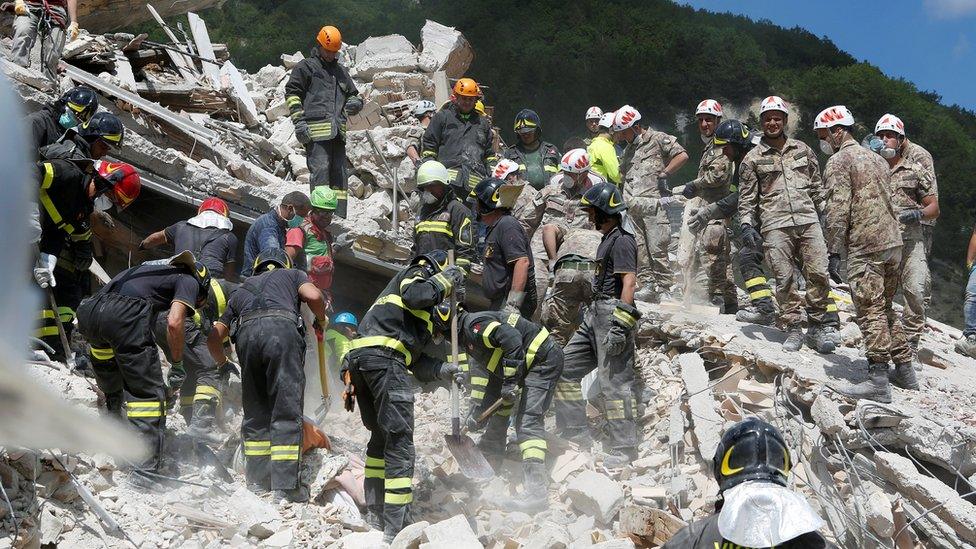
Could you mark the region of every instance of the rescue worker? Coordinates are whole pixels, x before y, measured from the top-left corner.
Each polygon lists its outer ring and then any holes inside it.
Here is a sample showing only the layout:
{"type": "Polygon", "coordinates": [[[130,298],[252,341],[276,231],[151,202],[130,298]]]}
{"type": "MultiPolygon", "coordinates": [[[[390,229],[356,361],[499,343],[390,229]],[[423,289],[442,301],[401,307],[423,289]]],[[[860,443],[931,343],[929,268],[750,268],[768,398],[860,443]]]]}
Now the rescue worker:
{"type": "Polygon", "coordinates": [[[550,241],[555,240],[557,254],[549,260],[553,264],[551,290],[544,298],[540,314],[543,325],[551,331],[553,337],[561,346],[565,346],[581,324],[584,308],[593,300],[593,278],[598,266],[594,259],[602,237],[601,233],[591,228],[572,227],[564,228],[561,224],[543,225],[544,236],[550,241]]]}
{"type": "MultiPolygon", "coordinates": [[[[902,323],[910,345],[916,352],[925,327],[927,309],[931,293],[931,278],[927,258],[930,246],[925,234],[940,214],[937,184],[932,170],[919,162],[903,156],[905,149],[905,131],[903,123],[891,114],[880,118],[875,127],[875,134],[881,141],[879,152],[888,163],[892,204],[899,219],[903,245],[901,267],[901,289],[904,300],[902,323]]],[[[908,150],[917,146],[913,144],[908,150]]]]}
{"type": "Polygon", "coordinates": [[[894,381],[901,388],[918,390],[914,364],[915,356],[907,341],[905,332],[893,309],[892,302],[900,281],[902,242],[889,183],[889,171],[881,158],[858,144],[851,134],[855,121],[847,106],[837,105],[820,111],[816,119],[816,132],[824,152],[831,151],[825,170],[826,186],[831,189],[826,224],[831,260],[831,271],[837,274],[841,253],[848,257],[848,278],[857,315],[857,321],[864,338],[868,361],[868,381],[838,391],[850,396],[891,403],[888,373],[889,361],[895,362],[894,381]]]}
{"type": "Polygon", "coordinates": [[[583,139],[584,147],[589,146],[594,139],[599,135],[600,131],[598,124],[601,118],[604,114],[603,110],[598,106],[592,106],[586,110],[584,118],[587,134],[583,139]]]}
{"type": "Polygon", "coordinates": [[[53,79],[57,77],[58,69],[65,43],[76,39],[80,32],[77,16],[77,0],[14,0],[13,40],[9,57],[10,61],[23,67],[30,67],[30,55],[38,36],[41,19],[47,17],[50,22],[50,34],[42,45],[40,57],[44,73],[53,79]]]}
{"type": "Polygon", "coordinates": [[[311,206],[310,198],[302,191],[291,191],[283,197],[279,205],[257,218],[249,228],[245,236],[242,276],[246,277],[252,275],[252,265],[259,254],[271,249],[284,249],[287,229],[293,227],[298,227],[309,213],[311,206]]]}
{"type": "Polygon", "coordinates": [[[560,156],[558,149],[551,143],[542,141],[541,120],[537,113],[529,109],[523,109],[516,115],[514,126],[517,142],[504,151],[503,157],[514,161],[518,163],[526,181],[535,189],[540,190],[547,184],[552,175],[558,172],[558,168],[560,156]]]}
{"type": "Polygon", "coordinates": [[[466,268],[475,257],[473,229],[474,215],[454,194],[448,186],[451,179],[447,169],[441,162],[431,160],[424,163],[418,168],[416,178],[421,203],[414,229],[414,255],[420,255],[439,250],[456,250],[458,264],[466,268]]]}
{"type": "Polygon", "coordinates": [[[681,529],[663,545],[661,549],[682,549],[747,548],[774,547],[778,549],[835,549],[835,545],[829,542],[817,531],[826,525],[803,496],[787,488],[789,475],[794,463],[782,434],[772,425],[755,417],[748,417],[723,433],[712,462],[714,476],[719,485],[719,498],[715,505],[716,512],[681,529]]]}
{"type": "Polygon", "coordinates": [[[236,280],[236,271],[238,239],[232,231],[233,225],[229,217],[230,211],[226,202],[218,197],[209,197],[202,201],[197,211],[197,215],[186,220],[175,223],[162,230],[153,233],[140,241],[139,250],[151,249],[166,244],[172,245],[175,251],[179,252],[185,250],[191,251],[198,260],[206,266],[213,276],[233,281],[236,280]]]}
{"type": "Polygon", "coordinates": [[[668,179],[688,161],[688,154],[675,137],[665,133],[640,127],[641,115],[636,109],[626,104],[616,111],[613,126],[614,138],[626,146],[620,162],[623,181],[623,190],[629,206],[628,211],[635,223],[641,246],[639,280],[642,286],[637,299],[648,300],[657,300],[669,294],[674,281],[668,253],[671,237],[670,221],[665,206],[672,199],[668,179]]]}
{"type": "Polygon", "coordinates": [[[44,299],[45,306],[41,313],[41,323],[36,335],[55,350],[54,360],[63,360],[67,352],[62,347],[57,322],[59,316],[70,342],[74,324],[75,312],[87,289],[85,273],[93,260],[92,233],[90,219],[97,202],[104,198],[120,210],[125,208],[140,194],[141,182],[138,172],[129,164],[97,160],[56,158],[37,162],[35,174],[38,188],[40,235],[37,245],[38,254],[33,271],[35,280],[41,288],[48,288],[58,310],[51,308],[50,298],[44,299]]]}
{"type": "Polygon", "coordinates": [[[476,110],[475,106],[481,94],[478,84],[472,78],[461,78],[454,85],[450,103],[436,113],[425,131],[422,141],[422,158],[437,160],[447,167],[453,185],[460,189],[472,190],[482,179],[488,176],[490,168],[497,160],[493,147],[492,126],[487,117],[476,110]]]}
{"type": "Polygon", "coordinates": [[[604,182],[602,178],[592,172],[589,158],[584,148],[578,148],[567,152],[560,160],[560,173],[552,178],[549,184],[543,188],[525,214],[524,220],[532,229],[532,236],[530,241],[534,267],[536,291],[538,296],[545,296],[552,280],[553,272],[550,267],[555,262],[561,237],[571,228],[592,228],[592,225],[578,206],[579,200],[586,191],[594,185],[604,182]],[[544,228],[540,231],[535,228],[540,226],[544,228]]]}
{"type": "Polygon", "coordinates": [[[610,451],[603,463],[606,468],[618,468],[637,458],[637,404],[635,396],[639,394],[634,366],[635,330],[641,314],[634,305],[637,276],[637,245],[626,216],[627,207],[620,189],[611,183],[601,183],[590,188],[579,201],[590,219],[603,236],[596,255],[597,268],[593,285],[594,301],[585,313],[583,322],[564,349],[564,369],[556,388],[555,399],[556,420],[564,438],[589,446],[592,442],[587,426],[586,405],[580,383],[583,377],[596,367],[602,391],[602,411],[608,425],[610,451]]]}
{"type": "Polygon", "coordinates": [[[597,121],[598,132],[588,144],[587,151],[590,158],[592,171],[599,175],[606,180],[620,186],[621,182],[619,159],[610,132],[613,124],[614,112],[607,112],[597,121]]]}
{"type": "Polygon", "coordinates": [[[309,213],[298,227],[290,228],[286,233],[285,250],[293,264],[307,273],[310,281],[323,293],[328,311],[332,308],[333,296],[331,291],[335,270],[335,264],[332,234],[329,230],[338,202],[336,191],[327,187],[317,187],[311,192],[309,213]]]}
{"type": "Polygon", "coordinates": [[[384,542],[389,543],[403,527],[414,522],[409,515],[415,457],[413,438],[414,423],[413,391],[407,369],[420,381],[450,378],[457,372],[441,360],[424,355],[423,351],[434,336],[432,315],[434,307],[463,285],[464,275],[461,268],[447,265],[447,253],[436,251],[416,258],[391,280],[366,314],[346,356],[348,370],[341,375],[351,393],[346,393],[347,409],[352,409],[351,396],[358,400],[362,421],[371,434],[366,450],[364,483],[369,522],[384,530],[384,542]]]}
{"type": "MultiPolygon", "coordinates": [[[[424,130],[428,127],[433,116],[437,109],[435,104],[429,100],[419,100],[412,110],[413,116],[424,130]]],[[[419,165],[422,159],[421,155],[422,143],[422,135],[407,146],[406,153],[413,163],[415,167],[419,165]]]]}
{"type": "Polygon", "coordinates": [[[503,206],[499,189],[505,184],[501,179],[487,178],[477,185],[474,191],[477,201],[477,211],[479,220],[488,226],[482,263],[483,269],[482,285],[485,297],[490,301],[489,309],[517,312],[530,319],[538,306],[532,253],[529,240],[518,221],[511,214],[510,208],[503,206]]]}
{"type": "MultiPolygon", "coordinates": [[[[509,422],[514,425],[523,467],[522,492],[498,502],[503,509],[530,512],[540,511],[546,506],[548,478],[545,462],[548,451],[544,420],[563,366],[562,348],[551,338],[548,330],[514,313],[491,311],[469,313],[458,307],[459,344],[487,378],[472,378],[472,389],[479,387],[486,394],[478,406],[473,406],[467,424],[478,430],[477,419],[487,407],[500,398],[504,401],[501,407],[489,420],[477,445],[496,467],[501,464],[505,453],[509,422]],[[513,420],[510,415],[516,406],[518,411],[513,420]]],[[[451,324],[451,307],[449,302],[441,302],[434,312],[435,329],[449,338],[451,324]]]]}
{"type": "Polygon", "coordinates": [[[351,343],[357,336],[358,321],[355,315],[348,311],[344,311],[334,315],[328,329],[324,332],[324,340],[326,344],[327,360],[330,370],[338,371],[340,365],[346,354],[349,350],[351,343]]]}
{"type": "Polygon", "coordinates": [[[826,245],[819,219],[826,215],[827,194],[821,178],[818,160],[809,146],[798,140],[786,137],[785,130],[789,114],[786,102],[777,95],[764,98],[760,106],[760,120],[764,134],[758,145],[746,154],[740,164],[740,194],[738,208],[744,242],[755,247],[762,243],[766,258],[776,278],[776,299],[781,309],[780,319],[788,334],[782,348],[789,352],[799,351],[804,342],[802,309],[805,301],[800,297],[797,273],[801,271],[806,282],[805,304],[808,326],[805,339],[808,346],[822,353],[833,352],[834,342],[823,329],[827,308],[830,303],[826,245]]]}
{"type": "Polygon", "coordinates": [[[95,113],[88,121],[77,127],[66,131],[59,139],[52,144],[42,147],[38,151],[38,156],[42,159],[64,158],[100,160],[113,149],[120,148],[124,142],[125,130],[120,119],[112,113],[103,111],[95,113]]]}
{"type": "Polygon", "coordinates": [[[741,162],[744,157],[755,145],[755,134],[745,125],[735,119],[722,121],[716,129],[713,139],[714,146],[721,147],[723,155],[733,164],[733,173],[730,188],[731,192],[721,199],[690,211],[688,225],[690,232],[699,233],[712,221],[718,219],[729,219],[733,228],[738,250],[738,264],[743,281],[750,300],[750,305],[736,313],[736,320],[763,325],[772,325],[776,319],[776,308],[773,302],[772,293],[762,267],[763,255],[761,243],[751,239],[747,241],[743,238],[738,217],[739,178],[741,162]]]}
{"type": "Polygon", "coordinates": [[[141,477],[133,480],[151,485],[151,474],[159,471],[166,419],[165,406],[168,390],[163,375],[152,327],[158,313],[165,311],[167,316],[166,338],[170,350],[173,370],[182,371],[185,330],[185,320],[206,301],[210,288],[210,275],[207,268],[187,251],[179,254],[160,264],[146,264],[124,270],[96,293],[82,302],[78,311],[79,330],[91,342],[90,357],[98,386],[105,395],[108,413],[119,414],[124,406],[127,419],[146,439],[151,453],[135,470],[141,477]]]}
{"type": "Polygon", "coordinates": [[[964,322],[963,337],[956,342],[954,346],[956,352],[976,359],[976,226],[974,226],[967,248],[966,259],[966,267],[968,274],[963,307],[964,322]]]}
{"type": "Polygon", "coordinates": [[[304,325],[300,312],[301,303],[307,304],[315,316],[314,327],[320,333],[328,324],[323,296],[303,271],[292,269],[288,255],[281,249],[269,249],[258,256],[253,266],[254,275],[243,282],[231,298],[224,313],[214,325],[208,337],[208,346],[213,359],[219,365],[227,363],[222,340],[230,334],[241,362],[242,395],[244,416],[241,427],[245,461],[245,476],[249,489],[259,494],[272,489],[274,501],[305,502],[309,497],[308,487],[300,483],[300,457],[302,445],[302,416],[305,382],[304,366],[305,348],[304,325]]]}
{"type": "MultiPolygon", "coordinates": [[[[705,292],[710,303],[720,307],[724,314],[737,313],[738,305],[737,296],[731,270],[731,250],[727,232],[728,224],[724,218],[709,221],[696,242],[695,255],[698,268],[693,269],[695,281],[705,292]]],[[[705,99],[696,106],[696,119],[701,138],[705,144],[696,179],[685,184],[681,194],[690,200],[698,197],[707,205],[722,199],[729,193],[734,165],[722,152],[722,148],[715,144],[715,131],[722,120],[723,110],[721,103],[712,99],[705,99]]]]}
{"type": "Polygon", "coordinates": [[[47,104],[37,111],[30,113],[27,117],[27,123],[31,132],[31,151],[36,153],[40,148],[53,144],[68,130],[81,126],[88,122],[98,109],[98,102],[96,92],[85,86],[77,86],[67,91],[57,100],[47,104]]]}
{"type": "MultiPolygon", "coordinates": [[[[525,184],[524,175],[517,162],[503,158],[498,161],[492,172],[492,177],[499,179],[512,186],[522,186],[522,190],[517,199],[512,209],[512,215],[519,221],[528,238],[532,238],[537,226],[530,225],[528,220],[533,214],[535,201],[541,191],[525,184]]],[[[472,195],[473,202],[476,206],[476,201],[472,195]]]]}
{"type": "Polygon", "coordinates": [[[311,172],[310,191],[319,186],[327,186],[336,191],[338,202],[336,215],[345,219],[347,207],[347,185],[345,140],[347,116],[359,114],[363,107],[363,102],[348,70],[336,60],[343,43],[340,32],[335,26],[323,26],[317,36],[318,45],[309,56],[295,66],[285,87],[285,95],[295,127],[296,139],[305,146],[308,167],[311,172]]]}

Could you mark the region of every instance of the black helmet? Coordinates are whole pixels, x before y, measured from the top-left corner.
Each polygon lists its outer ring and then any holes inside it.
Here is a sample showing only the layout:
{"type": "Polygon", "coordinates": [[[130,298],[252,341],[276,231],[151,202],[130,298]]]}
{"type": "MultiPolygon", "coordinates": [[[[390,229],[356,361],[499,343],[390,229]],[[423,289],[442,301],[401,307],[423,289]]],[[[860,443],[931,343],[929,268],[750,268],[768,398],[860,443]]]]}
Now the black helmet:
{"type": "Polygon", "coordinates": [[[211,282],[212,278],[210,273],[206,266],[195,258],[192,252],[187,249],[165,261],[172,266],[181,266],[187,268],[198,282],[199,288],[196,305],[199,306],[206,302],[209,296],[211,289],[211,282]]]}
{"type": "MultiPolygon", "coordinates": [[[[451,325],[453,314],[450,301],[447,300],[442,301],[434,307],[432,318],[434,331],[435,334],[443,334],[450,333],[451,325]]],[[[460,307],[459,303],[456,307],[460,307]]]]}
{"type": "Polygon", "coordinates": [[[620,190],[615,184],[605,182],[594,185],[584,193],[580,200],[580,206],[584,208],[591,207],[596,209],[608,215],[618,214],[623,212],[627,208],[620,190]]]}
{"type": "Polygon", "coordinates": [[[77,86],[67,91],[60,99],[76,118],[80,124],[87,123],[92,117],[98,109],[98,102],[96,93],[90,88],[83,86],[77,86]]]}
{"type": "Polygon", "coordinates": [[[472,193],[476,199],[481,213],[487,213],[502,207],[499,189],[505,184],[505,181],[497,178],[490,177],[482,180],[475,188],[472,193]]]}
{"type": "Polygon", "coordinates": [[[449,262],[447,252],[439,249],[427,253],[418,255],[413,258],[410,265],[417,265],[428,266],[431,270],[433,275],[447,268],[449,262]]]}
{"type": "Polygon", "coordinates": [[[748,149],[752,147],[752,133],[748,126],[737,120],[733,119],[729,119],[721,122],[716,129],[713,138],[713,144],[717,146],[722,146],[726,144],[730,144],[738,146],[744,149],[748,149]]]}
{"type": "Polygon", "coordinates": [[[268,270],[272,270],[275,268],[291,268],[291,262],[289,257],[285,251],[279,248],[272,248],[260,253],[255,260],[253,266],[253,272],[256,274],[268,270]]]}
{"type": "Polygon", "coordinates": [[[527,133],[533,131],[537,131],[537,137],[541,137],[542,133],[541,126],[541,120],[539,116],[535,111],[528,109],[523,109],[516,115],[514,125],[514,131],[517,133],[527,133]]]}
{"type": "Polygon", "coordinates": [[[90,143],[92,143],[98,139],[102,139],[111,145],[115,147],[121,146],[124,136],[124,127],[120,119],[115,115],[109,112],[104,111],[94,114],[88,122],[80,126],[77,134],[90,143]]]}
{"type": "Polygon", "coordinates": [[[772,425],[755,417],[749,417],[733,426],[724,433],[717,447],[713,462],[714,475],[722,492],[746,481],[761,480],[786,486],[788,474],[792,466],[789,450],[780,431],[772,425]]]}

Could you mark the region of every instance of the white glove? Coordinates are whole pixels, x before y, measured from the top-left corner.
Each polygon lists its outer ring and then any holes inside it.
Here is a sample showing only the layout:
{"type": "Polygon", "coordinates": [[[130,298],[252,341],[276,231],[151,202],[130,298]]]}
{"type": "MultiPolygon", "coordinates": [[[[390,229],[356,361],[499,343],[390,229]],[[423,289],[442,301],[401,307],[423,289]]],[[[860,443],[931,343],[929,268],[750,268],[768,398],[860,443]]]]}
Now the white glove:
{"type": "Polygon", "coordinates": [[[23,0],[15,0],[14,5],[14,9],[15,15],[20,16],[24,16],[28,15],[28,10],[23,0]]]}
{"type": "Polygon", "coordinates": [[[56,283],[53,271],[57,262],[57,257],[50,254],[40,253],[33,272],[35,280],[41,288],[55,287],[56,283]]]}
{"type": "Polygon", "coordinates": [[[69,37],[69,41],[73,41],[77,39],[79,35],[80,31],[79,25],[76,21],[72,23],[67,27],[66,31],[69,37]]]}

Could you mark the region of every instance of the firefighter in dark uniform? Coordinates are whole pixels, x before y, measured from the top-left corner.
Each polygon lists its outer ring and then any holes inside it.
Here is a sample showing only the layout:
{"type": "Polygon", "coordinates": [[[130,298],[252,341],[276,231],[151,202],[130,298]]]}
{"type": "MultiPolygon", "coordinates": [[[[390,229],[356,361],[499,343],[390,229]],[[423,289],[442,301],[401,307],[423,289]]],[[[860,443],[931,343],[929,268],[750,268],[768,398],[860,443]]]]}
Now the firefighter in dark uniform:
{"type": "Polygon", "coordinates": [[[300,483],[300,459],[302,443],[302,416],[305,381],[304,367],[305,347],[304,325],[300,312],[301,302],[307,303],[314,315],[316,331],[322,331],[328,324],[324,298],[321,292],[301,270],[293,269],[286,253],[278,248],[260,253],[253,267],[254,275],[245,280],[230,299],[226,309],[209,334],[208,345],[213,359],[219,366],[227,362],[222,340],[230,333],[240,359],[244,416],[241,426],[245,460],[245,476],[249,489],[257,493],[273,489],[275,501],[305,502],[309,497],[308,487],[300,483]]]}
{"type": "Polygon", "coordinates": [[[634,330],[641,315],[634,305],[634,291],[636,287],[637,247],[622,194],[618,187],[609,183],[600,183],[589,188],[579,202],[603,236],[596,255],[597,271],[594,278],[593,301],[585,315],[582,324],[564,348],[565,360],[564,370],[556,389],[556,418],[564,438],[589,444],[585,403],[580,382],[585,375],[597,367],[603,396],[603,412],[609,428],[611,451],[604,460],[604,467],[615,468],[630,463],[637,455],[637,398],[638,390],[634,366],[635,338],[634,330]]]}
{"type": "Polygon", "coordinates": [[[34,273],[35,280],[43,288],[50,288],[59,311],[50,309],[50,299],[45,299],[36,336],[56,350],[55,359],[63,360],[65,351],[62,347],[55,315],[59,316],[70,341],[76,309],[87,288],[86,272],[93,259],[92,236],[90,217],[95,210],[96,202],[103,198],[121,210],[137,197],[142,186],[138,172],[129,164],[108,162],[101,160],[57,158],[36,163],[40,225],[41,231],[34,273]]]}
{"type": "Polygon", "coordinates": [[[424,355],[423,350],[434,337],[432,314],[435,306],[449,296],[455,288],[463,288],[464,273],[460,267],[447,265],[447,254],[441,250],[415,257],[408,267],[393,277],[359,324],[357,338],[352,341],[341,375],[358,399],[362,421],[371,434],[366,450],[364,483],[369,522],[384,530],[384,540],[388,544],[403,527],[412,522],[409,512],[415,459],[413,393],[408,368],[420,382],[448,378],[456,372],[442,360],[424,355]]]}
{"type": "Polygon", "coordinates": [[[112,113],[103,111],[93,115],[89,121],[75,128],[69,129],[53,143],[40,148],[38,152],[41,159],[90,159],[95,160],[102,159],[110,150],[120,148],[124,142],[125,130],[120,119],[112,113]]]}
{"type": "Polygon", "coordinates": [[[777,549],[833,549],[837,546],[827,540],[818,532],[825,524],[803,496],[787,488],[787,480],[793,465],[788,447],[781,433],[773,426],[755,417],[750,417],[730,427],[723,435],[712,461],[714,476],[719,485],[719,498],[716,504],[716,512],[681,529],[663,545],[661,549],[698,549],[731,548],[743,549],[773,547],[777,549]]]}
{"type": "Polygon", "coordinates": [[[418,168],[416,178],[418,190],[421,194],[421,206],[414,232],[414,255],[420,255],[439,250],[456,250],[457,265],[467,268],[474,256],[472,224],[475,216],[454,194],[448,186],[450,177],[444,165],[436,161],[426,161],[418,168]]]}
{"type": "Polygon", "coordinates": [[[520,171],[524,172],[526,181],[535,189],[540,190],[548,184],[551,177],[559,172],[560,154],[556,146],[548,142],[542,141],[541,119],[535,111],[528,109],[523,109],[515,116],[514,129],[518,141],[503,152],[502,156],[519,164],[520,171]]]}
{"type": "MultiPolygon", "coordinates": [[[[540,511],[546,505],[548,477],[545,462],[548,448],[545,436],[544,419],[563,367],[563,349],[551,338],[548,330],[513,313],[493,311],[470,313],[458,308],[459,343],[488,378],[471,377],[472,395],[476,389],[483,392],[483,399],[473,404],[468,423],[472,427],[485,408],[502,397],[504,404],[488,421],[486,429],[478,444],[494,463],[500,464],[504,453],[510,416],[516,404],[518,410],[514,423],[523,465],[523,492],[502,502],[503,508],[527,512],[540,511]]],[[[434,327],[447,334],[450,330],[450,303],[444,302],[437,307],[434,327]]]]}
{"type": "Polygon", "coordinates": [[[28,115],[26,121],[31,131],[31,152],[36,154],[39,149],[57,142],[67,130],[78,127],[88,122],[98,109],[98,103],[97,96],[93,90],[84,86],[78,86],[69,90],[57,100],[28,115]]]}
{"type": "MultiPolygon", "coordinates": [[[[713,141],[716,146],[721,146],[723,154],[733,162],[735,166],[728,196],[691,212],[687,226],[694,233],[701,232],[710,220],[731,218],[737,216],[739,168],[740,162],[747,152],[754,146],[753,135],[749,128],[738,120],[730,119],[719,124],[714,133],[713,141]]],[[[765,325],[772,325],[776,319],[776,309],[768,282],[762,269],[763,253],[761,238],[758,242],[750,235],[745,235],[736,230],[736,244],[738,248],[738,264],[750,301],[750,306],[737,312],[736,319],[743,322],[765,325]]],[[[737,228],[739,223],[732,224],[737,228]]]]}
{"type": "Polygon", "coordinates": [[[499,189],[506,183],[502,179],[488,178],[477,185],[474,192],[476,200],[479,220],[488,225],[483,262],[484,268],[482,282],[485,297],[490,300],[490,309],[517,312],[527,318],[532,318],[538,304],[532,253],[530,243],[522,226],[507,207],[502,206],[499,189]]]}
{"type": "Polygon", "coordinates": [[[123,271],[95,294],[83,301],[78,310],[79,329],[91,344],[90,357],[98,386],[105,394],[107,407],[110,413],[120,413],[124,402],[126,418],[149,440],[151,457],[137,467],[136,471],[157,472],[160,466],[160,457],[165,427],[165,405],[167,390],[152,329],[154,318],[159,311],[168,310],[168,329],[166,335],[170,348],[179,351],[172,354],[174,368],[181,368],[184,343],[184,320],[206,301],[210,288],[210,275],[205,266],[195,261],[191,253],[184,252],[161,264],[141,265],[123,271]]]}
{"type": "MultiPolygon", "coordinates": [[[[435,114],[425,131],[422,141],[422,160],[436,159],[448,168],[452,186],[468,191],[472,190],[481,180],[489,175],[491,167],[497,160],[493,147],[492,127],[488,117],[478,112],[475,107],[481,94],[478,84],[472,78],[461,78],[455,83],[450,103],[435,114]]],[[[463,192],[458,197],[464,199],[463,192]]]]}
{"type": "Polygon", "coordinates": [[[319,186],[327,186],[336,191],[338,202],[335,214],[345,219],[347,208],[347,185],[345,141],[347,116],[359,113],[363,107],[363,102],[348,70],[336,61],[343,42],[339,30],[333,26],[324,26],[317,35],[318,45],[309,57],[301,61],[293,68],[285,89],[285,95],[295,127],[296,139],[305,146],[309,169],[311,173],[310,191],[319,186]]]}

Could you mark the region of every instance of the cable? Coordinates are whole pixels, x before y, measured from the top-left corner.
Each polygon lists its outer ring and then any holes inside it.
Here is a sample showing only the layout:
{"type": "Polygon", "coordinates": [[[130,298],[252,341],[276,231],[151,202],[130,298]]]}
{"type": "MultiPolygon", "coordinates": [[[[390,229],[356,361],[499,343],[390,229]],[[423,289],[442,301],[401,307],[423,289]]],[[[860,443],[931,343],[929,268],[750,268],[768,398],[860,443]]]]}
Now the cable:
{"type": "Polygon", "coordinates": [[[2,482],[0,482],[0,491],[7,505],[9,512],[14,534],[11,540],[12,544],[16,544],[16,541],[19,536],[19,528],[11,502],[5,489],[3,486],[2,482]]]}

